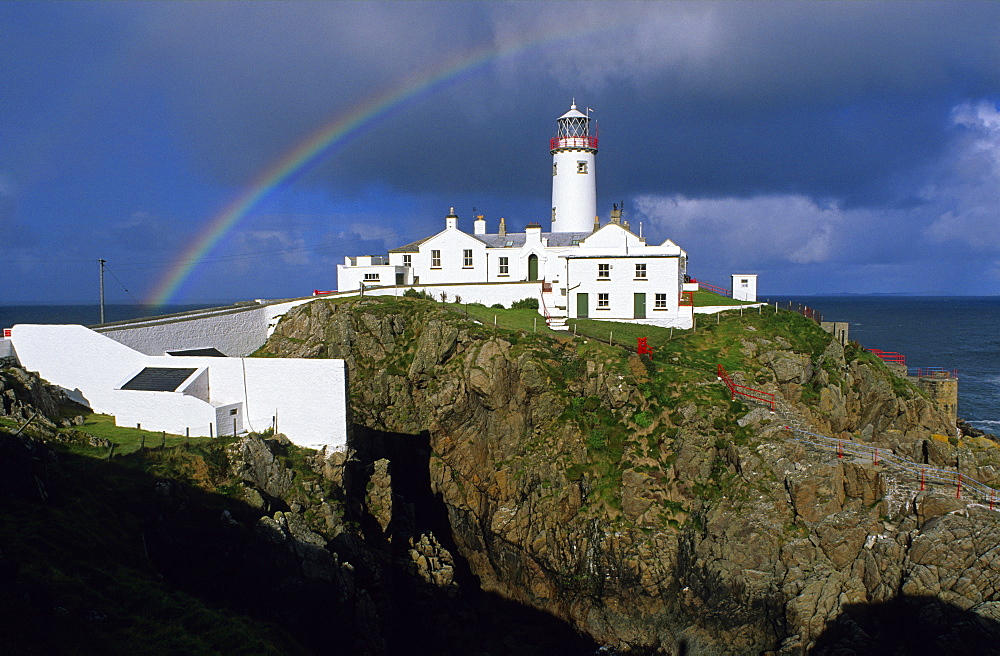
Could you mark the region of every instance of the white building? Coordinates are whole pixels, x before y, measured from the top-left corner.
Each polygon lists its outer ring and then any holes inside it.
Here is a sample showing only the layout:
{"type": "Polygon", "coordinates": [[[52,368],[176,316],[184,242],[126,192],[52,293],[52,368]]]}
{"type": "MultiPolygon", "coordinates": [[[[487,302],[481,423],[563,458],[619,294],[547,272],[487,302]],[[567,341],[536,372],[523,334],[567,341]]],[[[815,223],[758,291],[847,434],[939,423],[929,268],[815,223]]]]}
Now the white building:
{"type": "Polygon", "coordinates": [[[404,286],[445,294],[448,286],[466,302],[507,303],[512,295],[535,296],[551,328],[564,329],[568,318],[592,318],[684,328],[692,327],[691,295],[683,293],[688,259],[685,251],[668,239],[661,244],[647,244],[644,238],[633,233],[621,217],[621,209],[615,207],[609,222],[601,226],[596,210],[595,158],[598,144],[588,116],[573,106],[557,120],[557,134],[550,142],[553,175],[551,232],[542,232],[542,225],[530,222],[522,233],[508,233],[502,217],[495,233],[488,233],[483,215],[476,215],[472,234],[460,230],[454,208],[446,217],[444,231],[390,251],[388,256],[349,257],[337,268],[339,293],[362,289],[373,294],[395,293],[404,286]],[[524,283],[539,283],[526,289],[524,283]],[[517,288],[505,288],[517,282],[517,288]]]}
{"type": "Polygon", "coordinates": [[[347,397],[344,360],[147,355],[80,325],[14,325],[10,339],[17,358],[25,369],[37,372],[42,378],[65,389],[70,397],[97,412],[116,416],[116,424],[191,436],[233,435],[252,430],[258,432],[273,426],[276,418],[278,430],[299,446],[343,450],[347,439],[347,397]]]}

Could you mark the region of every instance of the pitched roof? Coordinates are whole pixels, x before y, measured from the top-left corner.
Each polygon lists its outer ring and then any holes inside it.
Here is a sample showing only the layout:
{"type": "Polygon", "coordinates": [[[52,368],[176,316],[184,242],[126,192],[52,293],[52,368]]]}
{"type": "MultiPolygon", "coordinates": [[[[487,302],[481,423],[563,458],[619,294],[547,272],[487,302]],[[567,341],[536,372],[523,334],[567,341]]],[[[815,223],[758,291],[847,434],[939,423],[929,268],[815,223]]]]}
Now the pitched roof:
{"type": "Polygon", "coordinates": [[[419,246],[436,235],[432,235],[406,245],[390,250],[389,253],[413,253],[418,252],[419,246]]]}

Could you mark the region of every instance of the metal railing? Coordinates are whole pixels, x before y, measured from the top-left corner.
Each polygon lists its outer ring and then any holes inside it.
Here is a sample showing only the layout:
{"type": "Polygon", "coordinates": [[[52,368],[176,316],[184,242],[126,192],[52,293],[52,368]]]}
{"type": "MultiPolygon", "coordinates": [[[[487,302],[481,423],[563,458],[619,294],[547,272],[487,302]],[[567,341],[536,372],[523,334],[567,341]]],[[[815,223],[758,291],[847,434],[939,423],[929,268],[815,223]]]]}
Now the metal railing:
{"type": "Polygon", "coordinates": [[[996,509],[997,490],[986,485],[958,471],[917,463],[898,456],[890,450],[853,441],[826,436],[785,425],[786,430],[800,434],[792,438],[812,447],[836,453],[839,459],[848,454],[868,460],[874,464],[888,466],[901,474],[903,480],[911,482],[913,491],[925,491],[934,485],[943,486],[955,491],[956,498],[980,503],[992,510],[996,509]]]}
{"type": "Polygon", "coordinates": [[[724,382],[731,394],[731,400],[735,400],[737,396],[762,402],[768,404],[772,412],[775,410],[775,395],[764,391],[734,383],[722,365],[718,363],[717,368],[717,373],[718,379],[724,382]]]}
{"type": "Polygon", "coordinates": [[[882,351],[882,350],[872,348],[867,350],[884,361],[906,366],[906,360],[905,355],[895,352],[882,351]]]}

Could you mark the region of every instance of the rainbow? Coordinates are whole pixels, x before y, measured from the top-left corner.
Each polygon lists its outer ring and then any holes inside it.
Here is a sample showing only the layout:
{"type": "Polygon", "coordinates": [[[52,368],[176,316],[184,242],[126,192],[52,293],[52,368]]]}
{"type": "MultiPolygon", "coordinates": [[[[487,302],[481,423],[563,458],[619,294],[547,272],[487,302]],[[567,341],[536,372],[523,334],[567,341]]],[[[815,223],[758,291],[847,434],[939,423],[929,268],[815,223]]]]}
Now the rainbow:
{"type": "Polygon", "coordinates": [[[452,60],[423,75],[411,77],[402,84],[368,99],[315,131],[254,178],[246,188],[209,221],[190,243],[148,296],[147,303],[157,309],[174,299],[181,287],[216,244],[238,224],[254,207],[288,180],[329,156],[359,130],[415,98],[435,92],[440,88],[478,70],[493,61],[540,45],[582,36],[593,30],[577,31],[572,33],[550,34],[541,39],[528,39],[503,48],[488,47],[479,49],[461,59],[452,60]]]}

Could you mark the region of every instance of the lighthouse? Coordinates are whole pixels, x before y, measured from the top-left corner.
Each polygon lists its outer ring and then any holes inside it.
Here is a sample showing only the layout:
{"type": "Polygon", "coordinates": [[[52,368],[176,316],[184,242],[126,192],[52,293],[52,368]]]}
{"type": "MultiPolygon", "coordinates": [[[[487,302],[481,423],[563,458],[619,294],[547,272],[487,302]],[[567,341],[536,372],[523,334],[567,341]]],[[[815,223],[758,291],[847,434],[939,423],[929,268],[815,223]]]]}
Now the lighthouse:
{"type": "Polygon", "coordinates": [[[579,111],[574,101],[569,111],[557,119],[557,135],[550,140],[550,151],[553,157],[552,172],[552,205],[551,232],[592,232],[597,213],[596,200],[595,156],[597,152],[598,141],[595,130],[592,136],[589,116],[579,111]]]}

